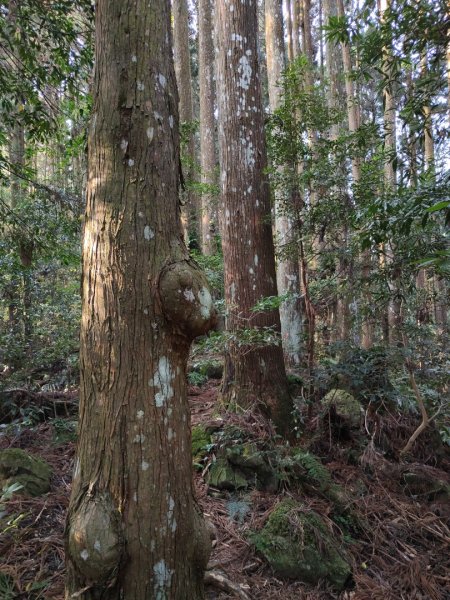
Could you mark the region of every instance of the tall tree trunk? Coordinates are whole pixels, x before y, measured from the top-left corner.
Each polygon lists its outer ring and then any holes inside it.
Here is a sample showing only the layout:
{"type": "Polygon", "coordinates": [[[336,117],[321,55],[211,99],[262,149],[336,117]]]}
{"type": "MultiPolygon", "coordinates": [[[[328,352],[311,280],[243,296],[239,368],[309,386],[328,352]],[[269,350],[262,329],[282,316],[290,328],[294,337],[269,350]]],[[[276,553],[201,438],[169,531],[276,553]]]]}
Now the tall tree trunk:
{"type": "MultiPolygon", "coordinates": [[[[345,280],[347,288],[338,293],[334,304],[336,313],[334,318],[333,339],[337,341],[348,341],[350,335],[351,321],[350,305],[351,299],[348,289],[352,280],[353,266],[353,261],[348,252],[350,234],[348,226],[344,226],[342,233],[342,249],[339,261],[339,271],[341,280],[345,280]]],[[[339,74],[342,70],[342,57],[338,53],[338,45],[326,38],[325,43],[325,71],[327,79],[327,105],[331,112],[339,110],[344,93],[339,78],[339,74]]],[[[328,25],[331,17],[337,17],[337,10],[336,3],[332,0],[323,0],[323,22],[328,25]]],[[[334,122],[331,126],[330,139],[336,141],[339,135],[339,124],[334,122]]],[[[343,162],[339,168],[345,173],[345,166],[343,162]]]]}
{"type": "MultiPolygon", "coordinates": [[[[359,107],[355,95],[354,84],[352,76],[352,63],[350,45],[346,42],[341,43],[346,95],[347,111],[349,132],[353,134],[358,130],[360,118],[359,107]]],[[[366,306],[370,306],[370,295],[367,290],[372,269],[372,258],[369,250],[362,252],[362,278],[365,291],[363,295],[366,306]]],[[[367,349],[373,346],[373,324],[370,317],[364,315],[361,330],[361,344],[363,348],[367,349]]],[[[361,168],[359,156],[353,156],[351,162],[354,189],[357,189],[361,178],[361,168]]],[[[339,18],[345,18],[344,0],[337,0],[337,9],[339,18]]]]}
{"type": "MultiPolygon", "coordinates": [[[[236,2],[232,12],[225,3],[219,2],[217,8],[218,62],[219,140],[221,171],[222,232],[225,278],[225,296],[227,308],[227,328],[238,336],[245,329],[262,329],[270,326],[279,333],[280,325],[278,309],[254,313],[251,309],[264,297],[277,295],[274,250],[270,217],[270,197],[266,170],[267,164],[264,130],[264,113],[262,105],[257,48],[257,5],[253,2],[236,2]]],[[[225,400],[247,408],[255,404],[273,420],[282,434],[290,428],[291,408],[281,345],[269,344],[261,347],[233,342],[230,346],[230,359],[224,377],[223,395],[225,400]]]]}
{"type": "Polygon", "coordinates": [[[301,51],[300,44],[300,0],[291,0],[292,28],[292,59],[296,58],[300,55],[301,51]]]}
{"type": "Polygon", "coordinates": [[[286,16],[286,30],[287,52],[287,58],[288,62],[292,62],[294,57],[293,48],[293,37],[292,14],[292,8],[290,0],[283,0],[284,7],[284,11],[286,16]]]}
{"type": "Polygon", "coordinates": [[[96,7],[96,47],[93,115],[89,135],[89,174],[83,252],[82,313],[80,344],[80,431],[66,532],[67,578],[66,599],[95,600],[99,598],[137,600],[203,598],[203,575],[210,549],[209,538],[194,501],[191,470],[189,414],[185,370],[191,339],[206,332],[216,318],[205,278],[190,261],[182,239],[179,212],[179,145],[177,96],[171,50],[170,3],[164,0],[98,0],[96,7]]]}
{"type": "MultiPolygon", "coordinates": [[[[447,288],[445,280],[435,274],[433,284],[434,292],[433,297],[435,322],[437,330],[440,335],[447,331],[448,323],[448,317],[447,288]]],[[[431,108],[428,101],[422,108],[424,119],[424,170],[428,173],[431,178],[435,179],[435,156],[433,130],[432,115],[431,108]]],[[[428,73],[428,67],[427,52],[426,50],[421,58],[420,67],[421,75],[426,77],[428,73]]]]}
{"type": "MultiPolygon", "coordinates": [[[[187,0],[173,0],[172,4],[174,35],[173,50],[176,78],[179,96],[179,107],[180,123],[192,127],[194,117],[192,93],[189,34],[189,16],[187,0]]],[[[189,184],[193,181],[196,161],[195,142],[194,132],[189,130],[186,142],[186,167],[184,171],[184,179],[187,185],[183,192],[183,200],[182,219],[185,236],[185,240],[190,240],[194,245],[198,245],[201,239],[199,221],[199,212],[198,199],[193,191],[189,188],[189,184]]]]}
{"type": "MultiPolygon", "coordinates": [[[[214,52],[212,34],[211,0],[199,0],[198,9],[198,45],[199,67],[200,117],[200,142],[201,164],[201,179],[203,184],[210,187],[216,183],[216,163],[214,101],[214,52]]],[[[206,255],[211,255],[217,250],[215,241],[217,214],[215,207],[215,198],[211,191],[203,191],[201,198],[201,232],[202,252],[206,255]]]]}
{"type": "MultiPolygon", "coordinates": [[[[298,260],[292,255],[293,249],[293,235],[294,225],[292,220],[287,216],[281,193],[275,191],[275,229],[278,248],[281,255],[277,262],[277,280],[278,292],[281,296],[287,293],[288,297],[280,306],[280,317],[283,348],[286,362],[291,366],[300,365],[300,359],[302,332],[302,326],[298,260]],[[290,256],[283,256],[283,248],[288,248],[290,256]]],[[[283,24],[282,0],[265,0],[266,52],[268,79],[268,89],[270,106],[272,113],[280,107],[282,100],[282,92],[280,87],[282,74],[286,66],[283,24]]]]}
{"type": "MultiPolygon", "coordinates": [[[[396,175],[394,166],[397,158],[396,137],[396,107],[394,95],[394,79],[392,71],[392,52],[390,46],[384,46],[383,51],[382,64],[384,80],[383,93],[383,99],[384,109],[383,113],[384,129],[384,149],[385,155],[384,174],[385,193],[396,193],[396,175]]],[[[388,329],[388,342],[394,345],[400,343],[402,339],[401,333],[403,320],[402,309],[402,298],[399,286],[400,270],[395,264],[395,245],[385,246],[386,262],[391,272],[389,279],[389,286],[391,294],[388,304],[387,317],[388,329]]],[[[380,23],[383,27],[386,17],[386,13],[390,8],[390,0],[379,0],[379,9],[380,23]]]]}
{"type": "MultiPolygon", "coordinates": [[[[33,239],[26,233],[18,228],[14,233],[20,264],[20,271],[13,275],[9,291],[11,298],[9,313],[10,317],[10,324],[13,334],[18,337],[23,348],[29,347],[30,340],[32,333],[32,320],[31,316],[32,302],[32,292],[31,269],[33,257],[34,243],[33,239]]],[[[11,174],[11,210],[16,212],[24,195],[23,170],[25,166],[25,128],[19,117],[21,110],[19,106],[23,101],[18,95],[16,101],[16,122],[12,129],[10,136],[9,157],[13,172],[11,174]]],[[[18,26],[17,19],[18,4],[16,0],[11,0],[8,7],[8,20],[13,27],[18,26]]],[[[18,69],[14,60],[9,66],[14,70],[18,69]]]]}

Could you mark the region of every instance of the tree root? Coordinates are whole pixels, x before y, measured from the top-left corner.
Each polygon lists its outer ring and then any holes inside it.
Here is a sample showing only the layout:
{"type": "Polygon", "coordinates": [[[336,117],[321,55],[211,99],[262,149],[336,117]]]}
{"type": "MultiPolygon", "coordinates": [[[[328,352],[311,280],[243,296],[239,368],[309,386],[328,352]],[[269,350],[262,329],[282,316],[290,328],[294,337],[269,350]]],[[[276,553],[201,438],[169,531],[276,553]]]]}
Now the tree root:
{"type": "Polygon", "coordinates": [[[205,572],[204,581],[205,585],[210,585],[218,588],[226,592],[231,593],[243,600],[251,600],[250,596],[242,589],[240,585],[233,582],[224,575],[218,571],[214,570],[210,570],[205,572]]]}

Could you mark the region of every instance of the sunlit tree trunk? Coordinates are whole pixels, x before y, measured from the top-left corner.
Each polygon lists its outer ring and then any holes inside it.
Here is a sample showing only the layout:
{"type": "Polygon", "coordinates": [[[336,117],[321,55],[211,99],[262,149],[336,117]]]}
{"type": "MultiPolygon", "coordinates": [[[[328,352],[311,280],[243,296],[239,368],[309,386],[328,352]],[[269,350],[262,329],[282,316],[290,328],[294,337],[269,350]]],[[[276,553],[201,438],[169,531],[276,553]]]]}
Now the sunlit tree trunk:
{"type": "Polygon", "coordinates": [[[203,573],[209,556],[209,536],[195,505],[192,485],[190,436],[185,371],[190,342],[196,336],[205,333],[216,318],[205,278],[189,259],[182,238],[179,211],[179,148],[177,95],[171,49],[170,4],[163,0],[146,1],[98,0],[96,7],[96,46],[93,114],[89,134],[89,171],[83,254],[79,437],[66,532],[67,579],[66,598],[143,600],[203,598],[203,573]]]}
{"type": "MultiPolygon", "coordinates": [[[[212,35],[211,0],[199,0],[198,9],[198,40],[199,74],[200,112],[200,142],[201,164],[201,182],[210,188],[216,183],[216,161],[214,103],[214,51],[212,35]]],[[[215,207],[215,197],[210,191],[202,191],[201,200],[201,234],[202,252],[206,255],[212,254],[217,250],[215,241],[217,214],[215,207]]]]}
{"type": "MultiPolygon", "coordinates": [[[[242,335],[244,330],[260,330],[269,326],[279,333],[280,325],[278,309],[253,313],[252,308],[264,297],[277,295],[274,250],[272,237],[270,197],[266,169],[267,164],[264,131],[264,115],[261,96],[256,34],[257,30],[257,3],[238,0],[231,11],[229,5],[219,1],[216,9],[218,50],[217,70],[218,78],[220,164],[221,168],[222,233],[228,330],[237,336],[242,335]]],[[[258,347],[249,343],[240,345],[236,342],[229,345],[230,356],[224,377],[223,396],[225,400],[238,406],[248,408],[254,405],[272,418],[281,433],[288,431],[291,415],[291,407],[281,346],[271,343],[258,347]]]]}
{"type": "MultiPolygon", "coordinates": [[[[280,306],[280,314],[282,341],[286,362],[291,366],[299,365],[301,348],[302,326],[298,264],[293,239],[294,224],[287,214],[289,207],[284,206],[282,193],[275,191],[275,230],[278,249],[281,254],[277,261],[277,276],[278,294],[283,295],[287,294],[288,298],[280,306]],[[288,256],[283,256],[283,249],[290,251],[288,256]]],[[[276,111],[280,106],[282,101],[282,91],[281,84],[282,74],[285,68],[285,50],[283,24],[282,4],[281,0],[265,0],[266,53],[268,80],[268,87],[270,107],[272,112],[276,111]]]]}
{"type": "Polygon", "coordinates": [[[186,240],[190,239],[193,244],[197,246],[200,242],[199,209],[197,195],[188,187],[194,178],[196,158],[194,133],[192,127],[194,117],[192,93],[189,34],[189,14],[187,0],[173,0],[172,4],[173,18],[173,50],[176,78],[179,96],[179,111],[181,124],[187,124],[190,128],[186,138],[184,177],[186,187],[183,192],[183,201],[182,220],[186,240]]]}

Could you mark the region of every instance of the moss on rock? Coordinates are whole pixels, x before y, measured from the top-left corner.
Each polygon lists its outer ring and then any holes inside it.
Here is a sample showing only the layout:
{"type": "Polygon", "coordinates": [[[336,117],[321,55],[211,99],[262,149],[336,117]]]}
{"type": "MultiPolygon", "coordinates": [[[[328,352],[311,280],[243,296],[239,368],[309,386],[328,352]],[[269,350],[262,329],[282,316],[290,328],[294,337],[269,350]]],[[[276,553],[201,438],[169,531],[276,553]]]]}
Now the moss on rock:
{"type": "Polygon", "coordinates": [[[199,464],[205,458],[208,453],[208,448],[211,443],[211,437],[202,425],[196,425],[192,430],[192,455],[194,464],[199,464]]]}
{"type": "Polygon", "coordinates": [[[255,547],[265,558],[269,563],[277,576],[298,580],[315,585],[321,580],[325,580],[337,590],[342,590],[352,574],[350,566],[339,546],[338,542],[333,536],[318,513],[306,509],[300,504],[290,499],[281,502],[271,514],[265,527],[259,532],[251,534],[251,540],[255,547]]]}
{"type": "Polygon", "coordinates": [[[51,469],[49,465],[43,460],[30,455],[18,448],[11,448],[0,451],[0,488],[4,487],[8,487],[15,483],[22,485],[22,489],[17,492],[34,496],[39,496],[48,492],[50,488],[51,469]]]}
{"type": "Polygon", "coordinates": [[[341,389],[331,389],[322,400],[321,403],[323,407],[328,408],[332,405],[335,406],[337,413],[348,418],[353,426],[358,427],[360,422],[362,407],[361,403],[351,394],[341,389]]]}
{"type": "Polygon", "coordinates": [[[225,457],[219,457],[211,466],[209,473],[209,485],[221,490],[236,490],[248,488],[248,484],[246,479],[242,472],[232,466],[225,457]]]}

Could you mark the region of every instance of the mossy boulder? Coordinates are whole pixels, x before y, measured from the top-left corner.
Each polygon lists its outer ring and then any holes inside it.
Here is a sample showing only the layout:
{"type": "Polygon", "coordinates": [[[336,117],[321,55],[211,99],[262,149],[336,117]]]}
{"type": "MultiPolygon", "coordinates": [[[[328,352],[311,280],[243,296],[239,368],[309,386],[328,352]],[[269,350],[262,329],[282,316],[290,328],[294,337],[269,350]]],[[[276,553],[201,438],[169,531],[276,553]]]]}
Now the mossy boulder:
{"type": "Polygon", "coordinates": [[[248,443],[240,444],[227,448],[226,452],[226,456],[228,460],[234,467],[238,467],[244,474],[249,484],[254,486],[258,489],[269,491],[274,491],[278,488],[279,478],[275,469],[272,465],[275,461],[275,455],[271,457],[272,452],[258,449],[257,445],[253,441],[248,443]]]}
{"type": "Polygon", "coordinates": [[[251,534],[251,541],[272,567],[276,576],[298,580],[314,585],[323,580],[327,582],[338,591],[343,589],[351,576],[351,568],[335,537],[331,533],[318,513],[306,509],[300,504],[290,499],[282,501],[274,510],[270,516],[264,528],[259,532],[251,534]]]}
{"type": "Polygon", "coordinates": [[[220,490],[226,490],[230,491],[246,489],[248,486],[247,480],[242,472],[231,465],[225,457],[218,457],[216,461],[211,466],[209,473],[209,485],[220,490]]]}
{"type": "Polygon", "coordinates": [[[310,453],[300,449],[294,449],[280,461],[280,468],[283,474],[283,478],[288,481],[291,486],[296,484],[303,487],[307,492],[318,494],[330,500],[338,511],[344,510],[349,502],[347,495],[342,487],[334,483],[328,470],[320,461],[317,457],[310,453]]]}
{"type": "Polygon", "coordinates": [[[211,360],[207,360],[192,364],[191,371],[197,373],[202,376],[208,379],[221,379],[223,374],[223,363],[217,361],[211,360]]]}
{"type": "Polygon", "coordinates": [[[192,430],[191,438],[192,448],[192,455],[194,464],[199,465],[207,455],[211,444],[211,435],[206,431],[204,427],[200,425],[196,425],[192,430]]]}
{"type": "Polygon", "coordinates": [[[8,487],[17,482],[24,487],[17,493],[27,494],[34,496],[39,496],[48,492],[50,489],[51,467],[43,460],[30,455],[21,449],[13,448],[0,451],[0,488],[8,487]]]}
{"type": "Polygon", "coordinates": [[[412,496],[430,500],[441,500],[450,501],[450,478],[447,473],[426,465],[417,465],[409,465],[402,474],[401,478],[401,482],[404,486],[406,492],[412,496]]]}
{"type": "Polygon", "coordinates": [[[361,413],[363,409],[361,404],[353,395],[342,389],[331,389],[321,401],[322,406],[327,409],[334,405],[338,414],[348,418],[351,425],[357,427],[360,425],[361,413]]]}

